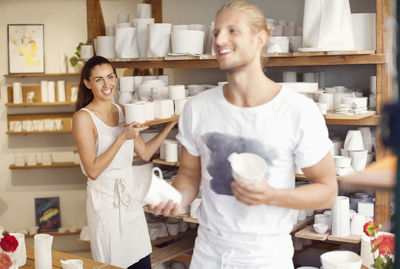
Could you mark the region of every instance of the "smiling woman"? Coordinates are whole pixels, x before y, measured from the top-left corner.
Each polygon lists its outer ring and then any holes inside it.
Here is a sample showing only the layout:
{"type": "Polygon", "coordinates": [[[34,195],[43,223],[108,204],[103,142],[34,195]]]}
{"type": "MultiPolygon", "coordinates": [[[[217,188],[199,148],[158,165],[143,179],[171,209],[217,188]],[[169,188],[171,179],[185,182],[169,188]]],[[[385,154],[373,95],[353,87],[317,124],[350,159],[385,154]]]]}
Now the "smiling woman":
{"type": "Polygon", "coordinates": [[[156,136],[145,144],[140,132],[148,127],[138,128],[134,122],[122,128],[125,122],[124,107],[112,102],[116,90],[117,80],[115,70],[106,58],[95,56],[88,60],[83,68],[72,128],[73,136],[79,152],[82,171],[88,178],[87,214],[92,254],[93,258],[97,261],[125,268],[151,268],[150,259],[151,246],[142,205],[133,197],[134,189],[138,189],[134,184],[132,165],[134,152],[144,160],[148,161],[177,122],[171,122],[156,136]]]}

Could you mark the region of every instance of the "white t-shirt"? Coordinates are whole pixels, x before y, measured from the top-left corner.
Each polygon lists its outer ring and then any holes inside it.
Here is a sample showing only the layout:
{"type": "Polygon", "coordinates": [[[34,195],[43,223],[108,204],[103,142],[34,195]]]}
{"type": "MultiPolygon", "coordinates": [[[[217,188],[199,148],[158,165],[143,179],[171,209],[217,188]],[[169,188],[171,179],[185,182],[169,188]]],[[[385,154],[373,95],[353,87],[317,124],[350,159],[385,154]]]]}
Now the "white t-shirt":
{"type": "Polygon", "coordinates": [[[212,232],[222,235],[254,237],[281,233],[286,234],[290,232],[294,224],[293,217],[297,210],[280,207],[264,205],[248,206],[240,202],[233,196],[230,183],[233,179],[230,164],[227,158],[231,153],[251,152],[261,156],[266,160],[268,166],[266,176],[267,181],[272,187],[280,189],[291,189],[295,187],[295,167],[303,168],[312,166],[320,161],[329,151],[331,144],[325,122],[316,104],[311,100],[284,86],[278,94],[270,101],[262,105],[254,107],[241,107],[233,105],[226,100],[221,86],[204,92],[195,96],[188,101],[180,118],[178,139],[191,155],[201,157],[201,165],[202,179],[201,183],[202,203],[197,213],[200,225],[212,232]]]}

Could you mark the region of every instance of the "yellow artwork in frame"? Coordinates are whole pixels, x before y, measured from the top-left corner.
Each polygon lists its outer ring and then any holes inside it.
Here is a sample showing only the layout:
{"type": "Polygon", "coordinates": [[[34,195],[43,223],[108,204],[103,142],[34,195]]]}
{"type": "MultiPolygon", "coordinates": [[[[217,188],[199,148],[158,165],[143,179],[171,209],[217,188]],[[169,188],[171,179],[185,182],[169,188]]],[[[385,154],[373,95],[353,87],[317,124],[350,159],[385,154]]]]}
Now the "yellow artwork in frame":
{"type": "Polygon", "coordinates": [[[10,74],[23,73],[44,73],[44,24],[8,24],[8,65],[10,74]]]}

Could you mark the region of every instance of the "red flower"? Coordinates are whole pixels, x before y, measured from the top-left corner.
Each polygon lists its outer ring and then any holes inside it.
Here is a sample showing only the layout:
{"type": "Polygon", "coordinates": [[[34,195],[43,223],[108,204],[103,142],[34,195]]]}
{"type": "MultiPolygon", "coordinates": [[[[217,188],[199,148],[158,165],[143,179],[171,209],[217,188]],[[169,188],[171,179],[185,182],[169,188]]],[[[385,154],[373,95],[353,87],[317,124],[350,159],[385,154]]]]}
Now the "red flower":
{"type": "Polygon", "coordinates": [[[394,237],[393,235],[381,234],[383,235],[379,235],[376,239],[371,240],[373,247],[379,250],[379,254],[385,256],[393,254],[394,250],[394,237]]]}
{"type": "Polygon", "coordinates": [[[9,252],[13,252],[17,249],[18,245],[18,243],[17,239],[13,236],[7,233],[3,237],[0,242],[0,246],[4,251],[9,252]]]}
{"type": "Polygon", "coordinates": [[[366,223],[365,222],[363,229],[364,233],[369,236],[375,236],[377,232],[377,227],[375,223],[371,221],[370,221],[366,223]]]}
{"type": "Polygon", "coordinates": [[[11,267],[12,263],[10,258],[7,254],[3,253],[0,253],[0,269],[7,269],[11,267]]]}

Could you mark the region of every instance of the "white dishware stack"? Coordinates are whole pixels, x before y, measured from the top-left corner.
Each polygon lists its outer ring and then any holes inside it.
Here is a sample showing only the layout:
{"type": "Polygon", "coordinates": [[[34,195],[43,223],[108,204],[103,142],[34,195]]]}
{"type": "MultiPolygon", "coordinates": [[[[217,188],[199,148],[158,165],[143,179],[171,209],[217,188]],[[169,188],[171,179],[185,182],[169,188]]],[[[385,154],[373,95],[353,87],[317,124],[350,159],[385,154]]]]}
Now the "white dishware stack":
{"type": "Polygon", "coordinates": [[[175,112],[176,115],[180,115],[183,111],[185,105],[189,99],[190,98],[181,98],[183,99],[178,99],[174,100],[175,112]]]}
{"type": "Polygon", "coordinates": [[[323,103],[327,105],[327,111],[332,111],[334,107],[334,101],[333,94],[331,93],[321,93],[319,96],[318,104],[319,103],[323,103]]]}
{"type": "Polygon", "coordinates": [[[46,234],[38,234],[34,236],[34,246],[35,268],[38,269],[47,269],[52,268],[52,252],[51,248],[52,246],[53,236],[46,234]]]}
{"type": "Polygon", "coordinates": [[[166,23],[154,23],[148,25],[148,37],[147,52],[146,57],[163,57],[167,56],[170,51],[170,40],[171,34],[172,24],[166,23]]]}
{"type": "Polygon", "coordinates": [[[52,103],[56,102],[56,95],[55,82],[53,81],[48,81],[48,86],[47,84],[48,92],[48,102],[52,103]]]}
{"type": "Polygon", "coordinates": [[[72,102],[76,102],[78,94],[78,87],[71,87],[71,92],[70,101],[72,102]]]}
{"type": "Polygon", "coordinates": [[[169,98],[173,100],[181,99],[185,98],[185,86],[183,85],[170,85],[169,87],[168,85],[169,93],[169,98]]]}
{"type": "Polygon", "coordinates": [[[80,57],[81,59],[86,61],[92,57],[93,57],[94,53],[94,50],[93,45],[81,45],[80,52],[80,57]]]}
{"type": "Polygon", "coordinates": [[[345,196],[338,196],[334,205],[331,210],[332,214],[332,235],[334,236],[341,237],[345,237],[350,235],[350,228],[349,207],[349,198],[345,196]]]}
{"type": "Polygon", "coordinates": [[[158,119],[164,119],[169,118],[174,114],[173,101],[174,100],[168,99],[165,99],[161,100],[155,100],[154,103],[154,108],[155,118],[158,119]]]}
{"type": "Polygon", "coordinates": [[[328,225],[328,229],[331,229],[331,220],[329,215],[323,214],[315,214],[314,217],[314,224],[319,224],[319,223],[323,224],[327,224],[328,225]]]}
{"type": "Polygon", "coordinates": [[[16,264],[17,268],[25,265],[27,260],[26,248],[25,241],[25,234],[21,233],[11,233],[9,234],[15,236],[18,242],[18,246],[16,250],[12,253],[10,255],[12,260],[16,261],[15,266],[16,264]]]}
{"type": "Polygon", "coordinates": [[[354,41],[349,0],[326,1],[322,0],[305,0],[304,6],[303,25],[303,47],[299,51],[321,51],[344,50],[354,50],[354,41]]]}
{"type": "Polygon", "coordinates": [[[137,18],[133,20],[133,24],[136,29],[137,42],[138,48],[139,57],[143,58],[147,56],[148,38],[148,29],[147,25],[152,24],[155,22],[154,18],[137,18]]]}
{"type": "Polygon", "coordinates": [[[157,100],[168,99],[169,95],[169,91],[168,86],[156,86],[152,88],[151,89],[151,99],[153,100],[157,100]]]}
{"type": "Polygon", "coordinates": [[[198,55],[203,54],[204,38],[204,30],[197,30],[190,29],[186,30],[176,30],[172,31],[171,38],[171,46],[173,54],[181,54],[198,55]]]}
{"type": "Polygon", "coordinates": [[[317,81],[317,77],[316,74],[318,73],[310,72],[306,72],[304,73],[303,74],[303,82],[310,82],[308,83],[319,82],[317,81]]]}
{"type": "Polygon", "coordinates": [[[179,156],[178,151],[178,142],[174,140],[168,140],[163,143],[164,151],[165,162],[177,162],[179,158],[177,157],[179,156]]]}
{"type": "Polygon", "coordinates": [[[137,18],[151,18],[151,4],[137,4],[137,18]]]}
{"type": "Polygon", "coordinates": [[[374,219],[374,203],[371,201],[367,200],[363,200],[359,202],[358,203],[358,208],[357,212],[362,215],[366,218],[366,221],[373,221],[374,219]]]}
{"type": "Polygon", "coordinates": [[[136,29],[133,27],[117,27],[115,30],[115,54],[117,58],[136,58],[139,56],[137,42],[136,29]]]}
{"type": "Polygon", "coordinates": [[[289,37],[285,36],[272,36],[268,38],[267,53],[285,53],[289,52],[289,37]]]}
{"type": "Polygon", "coordinates": [[[115,36],[97,36],[95,45],[96,49],[96,55],[101,56],[105,58],[115,58],[115,36]]]}
{"type": "Polygon", "coordinates": [[[138,102],[136,103],[130,104],[126,104],[125,107],[125,118],[126,124],[130,124],[134,122],[143,123],[146,121],[145,116],[145,106],[144,102],[138,102]]]}
{"type": "Polygon", "coordinates": [[[57,101],[60,102],[65,102],[66,100],[65,83],[65,81],[59,80],[61,81],[57,81],[57,101]]]}
{"type": "Polygon", "coordinates": [[[41,102],[48,102],[48,81],[42,81],[40,82],[41,94],[41,102]]]}
{"type": "Polygon", "coordinates": [[[165,85],[163,80],[155,79],[151,80],[143,80],[143,81],[138,87],[138,91],[137,89],[139,99],[142,101],[148,101],[152,100],[152,89],[154,88],[166,86],[168,85],[165,85]]]}
{"type": "Polygon", "coordinates": [[[15,104],[19,104],[23,102],[22,85],[20,82],[14,82],[13,85],[13,103],[15,104]]]}

